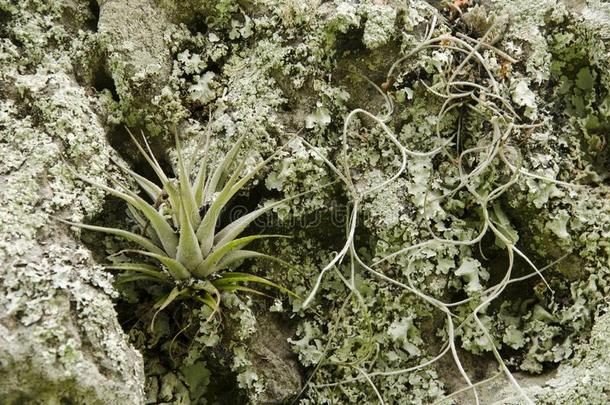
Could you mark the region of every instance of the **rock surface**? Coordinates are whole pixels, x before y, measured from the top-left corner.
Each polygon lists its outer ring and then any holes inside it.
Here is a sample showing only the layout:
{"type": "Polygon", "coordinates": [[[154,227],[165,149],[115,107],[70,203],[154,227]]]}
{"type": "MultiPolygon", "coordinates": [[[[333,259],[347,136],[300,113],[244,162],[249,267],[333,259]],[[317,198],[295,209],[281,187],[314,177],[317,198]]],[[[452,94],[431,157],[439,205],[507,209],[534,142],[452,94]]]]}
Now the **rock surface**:
{"type": "Polygon", "coordinates": [[[78,220],[101,209],[101,197],[75,181],[69,171],[73,166],[91,165],[84,172],[105,176],[101,171],[108,162],[109,147],[104,137],[105,133],[83,89],[62,70],[51,73],[43,71],[31,74],[2,71],[0,76],[10,84],[5,88],[0,105],[0,175],[2,179],[2,190],[0,194],[0,286],[0,397],[3,403],[60,403],[67,401],[86,404],[141,403],[143,399],[143,375],[141,355],[129,344],[117,320],[113,304],[116,293],[109,278],[68,228],[56,220],[56,216],[78,220]]]}

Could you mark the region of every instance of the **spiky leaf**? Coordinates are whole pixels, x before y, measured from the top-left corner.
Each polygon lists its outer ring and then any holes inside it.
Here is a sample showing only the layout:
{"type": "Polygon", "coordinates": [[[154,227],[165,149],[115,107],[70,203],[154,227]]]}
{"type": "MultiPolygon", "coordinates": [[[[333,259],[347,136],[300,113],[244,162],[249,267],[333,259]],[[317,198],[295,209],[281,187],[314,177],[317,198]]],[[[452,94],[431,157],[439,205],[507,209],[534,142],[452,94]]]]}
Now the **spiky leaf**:
{"type": "Polygon", "coordinates": [[[213,174],[205,188],[205,194],[203,200],[211,200],[218,187],[221,182],[221,179],[225,172],[230,166],[233,162],[245,138],[245,135],[242,135],[235,143],[231,149],[227,153],[221,161],[216,169],[213,174]]]}
{"type": "Polygon", "coordinates": [[[218,264],[216,267],[216,271],[224,270],[225,269],[233,264],[243,260],[259,258],[277,262],[287,267],[291,267],[290,264],[276,257],[258,252],[249,250],[234,250],[226,255],[218,264]]]}
{"type": "Polygon", "coordinates": [[[183,265],[177,260],[167,256],[153,253],[147,251],[137,250],[125,250],[125,252],[130,252],[140,254],[149,257],[151,257],[157,260],[167,267],[168,270],[174,279],[179,280],[183,280],[188,279],[191,275],[187,268],[183,265]]]}
{"type": "Polygon", "coordinates": [[[275,288],[283,292],[293,296],[297,298],[297,295],[288,289],[270,281],[270,280],[252,274],[237,272],[225,272],[220,279],[213,281],[214,285],[221,290],[221,286],[247,282],[260,284],[275,288]]]}
{"type": "Polygon", "coordinates": [[[111,270],[119,270],[135,272],[143,274],[157,279],[163,281],[169,281],[168,276],[162,272],[156,267],[145,263],[121,263],[117,264],[105,266],[106,269],[111,270]]]}
{"type": "Polygon", "coordinates": [[[150,326],[151,332],[154,328],[155,320],[158,314],[175,300],[179,297],[188,291],[185,289],[180,289],[176,286],[167,296],[163,297],[155,303],[153,307],[157,310],[153,316],[151,323],[151,328],[150,326]]]}
{"type": "Polygon", "coordinates": [[[188,211],[184,206],[180,213],[180,226],[181,224],[179,241],[176,259],[188,269],[195,269],[203,260],[203,256],[199,246],[199,242],[187,214],[188,211]]]}
{"type": "Polygon", "coordinates": [[[280,235],[254,235],[240,238],[239,238],[229,242],[224,245],[219,247],[209,254],[205,259],[195,270],[194,274],[200,277],[204,278],[218,271],[217,264],[222,259],[230,252],[237,249],[240,249],[254,240],[268,238],[286,238],[286,236],[280,235]]]}
{"type": "MultiPolygon", "coordinates": [[[[175,134],[176,150],[178,160],[179,176],[179,187],[181,206],[186,212],[191,226],[197,228],[201,220],[199,213],[198,205],[195,200],[190,181],[189,175],[185,166],[180,143],[177,134],[175,134]]],[[[180,227],[184,226],[182,217],[180,221],[180,227]]]]}
{"type": "Polygon", "coordinates": [[[165,253],[162,249],[158,247],[148,239],[144,237],[131,232],[116,228],[96,226],[70,222],[57,218],[59,221],[69,225],[97,232],[105,233],[121,237],[125,239],[133,242],[141,246],[145,249],[153,253],[160,255],[164,255],[165,253]]]}
{"type": "Polygon", "coordinates": [[[153,207],[126,187],[127,186],[120,185],[125,191],[123,192],[109,187],[79,175],[78,178],[123,200],[137,209],[149,220],[158,237],[162,244],[163,248],[169,255],[174,256],[176,252],[176,248],[178,239],[170,225],[165,220],[161,214],[153,207]]]}

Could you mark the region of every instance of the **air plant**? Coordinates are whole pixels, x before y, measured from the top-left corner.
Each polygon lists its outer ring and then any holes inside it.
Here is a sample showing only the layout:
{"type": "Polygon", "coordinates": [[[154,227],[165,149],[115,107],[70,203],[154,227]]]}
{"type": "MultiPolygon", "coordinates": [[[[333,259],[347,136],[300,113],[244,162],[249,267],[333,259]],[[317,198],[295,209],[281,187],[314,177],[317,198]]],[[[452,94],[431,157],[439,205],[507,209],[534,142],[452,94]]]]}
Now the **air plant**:
{"type": "Polygon", "coordinates": [[[217,226],[221,212],[235,194],[243,188],[276,154],[261,162],[241,178],[247,159],[237,159],[244,137],[239,138],[208,176],[208,137],[195,178],[191,179],[195,161],[185,164],[179,140],[175,135],[177,157],[178,179],[170,179],[164,172],[144,137],[144,148],[130,132],[131,138],[158,178],[161,186],[116,162],[119,167],[135,181],[152,202],[148,202],[119,181],[111,178],[114,189],[76,174],[78,178],[126,202],[131,214],[140,227],[140,234],[121,229],[61,221],[70,225],[89,230],[115,235],[138,245],[140,249],[128,249],[123,252],[150,259],[109,265],[107,269],[123,271],[121,282],[152,281],[166,285],[172,290],[155,303],[156,315],[177,299],[192,298],[211,308],[212,315],[218,311],[221,293],[240,291],[258,294],[264,293],[247,285],[267,286],[292,295],[289,290],[265,278],[251,274],[229,270],[243,260],[256,258],[276,261],[288,265],[278,258],[245,248],[256,239],[286,237],[281,235],[241,235],[252,222],[278,205],[307,193],[302,193],[262,207],[240,217],[218,230],[217,226]]]}

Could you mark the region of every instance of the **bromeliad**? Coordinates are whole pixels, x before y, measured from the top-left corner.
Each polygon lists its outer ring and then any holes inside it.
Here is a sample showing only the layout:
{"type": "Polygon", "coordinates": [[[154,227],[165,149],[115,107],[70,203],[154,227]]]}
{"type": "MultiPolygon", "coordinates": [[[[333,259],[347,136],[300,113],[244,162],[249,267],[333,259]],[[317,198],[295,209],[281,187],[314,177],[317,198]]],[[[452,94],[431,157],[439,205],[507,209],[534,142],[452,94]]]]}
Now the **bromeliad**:
{"type": "Polygon", "coordinates": [[[123,271],[120,282],[151,281],[167,285],[172,290],[155,303],[157,313],[179,298],[193,298],[210,307],[213,315],[218,309],[222,292],[240,291],[263,294],[246,284],[271,287],[294,296],[289,290],[265,278],[251,274],[229,270],[243,260],[257,258],[276,261],[288,265],[280,259],[245,247],[252,242],[259,239],[286,237],[281,235],[261,235],[241,236],[247,227],[259,217],[289,200],[302,196],[305,192],[262,207],[240,217],[218,230],[217,226],[221,212],[235,194],[262,169],[275,155],[263,161],[242,177],[246,161],[237,159],[244,137],[239,138],[213,171],[207,175],[209,141],[206,141],[201,161],[195,177],[191,179],[194,163],[185,164],[178,136],[175,136],[177,157],[178,179],[170,179],[164,172],[144,137],[144,146],[130,133],[131,138],[158,178],[160,186],[119,163],[115,162],[126,174],[133,178],[152,203],[148,202],[119,181],[111,179],[115,187],[109,187],[76,174],[78,178],[126,202],[131,214],[140,227],[140,234],[116,228],[98,226],[62,221],[67,224],[85,229],[114,235],[135,243],[140,249],[129,249],[121,251],[152,260],[158,265],[143,260],[109,265],[108,269],[123,271]]]}

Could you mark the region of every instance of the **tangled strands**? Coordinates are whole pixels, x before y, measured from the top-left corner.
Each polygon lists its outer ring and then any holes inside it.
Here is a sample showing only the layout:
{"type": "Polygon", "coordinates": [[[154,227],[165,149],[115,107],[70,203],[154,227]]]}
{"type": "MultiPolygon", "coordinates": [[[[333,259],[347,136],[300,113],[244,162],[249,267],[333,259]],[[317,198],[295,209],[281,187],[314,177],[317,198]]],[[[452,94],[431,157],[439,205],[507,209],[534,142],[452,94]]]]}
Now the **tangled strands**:
{"type": "MultiPolygon", "coordinates": [[[[502,226],[489,217],[488,206],[524,177],[552,183],[564,187],[580,187],[575,185],[532,173],[522,167],[522,158],[519,150],[509,144],[513,130],[533,128],[542,124],[519,124],[520,117],[512,106],[510,101],[500,93],[500,86],[480,52],[483,47],[513,64],[518,61],[486,42],[495,27],[495,23],[481,39],[473,39],[462,34],[433,36],[437,17],[433,17],[422,42],[393,64],[387,74],[387,84],[401,64],[424,50],[439,48],[451,50],[464,57],[445,82],[430,86],[421,82],[428,92],[444,100],[437,117],[436,130],[438,146],[427,152],[410,150],[403,145],[386,123],[390,120],[394,107],[391,97],[382,89],[367,79],[384,98],[386,110],[385,115],[376,115],[359,108],[352,110],[345,119],[338,167],[306,141],[302,141],[318,154],[345,186],[352,207],[346,229],[346,239],[342,248],[320,272],[309,294],[303,302],[303,308],[308,307],[316,297],[325,274],[331,270],[335,270],[350,292],[342,306],[320,360],[309,377],[301,393],[308,388],[319,389],[357,382],[367,382],[381,405],[385,403],[382,395],[372,378],[393,376],[416,371],[431,365],[450,352],[466,386],[436,402],[441,403],[459,394],[471,391],[477,405],[481,403],[477,388],[503,373],[519,395],[528,404],[534,403],[513,376],[493,342],[491,335],[479,318],[479,313],[502,294],[509,285],[537,276],[551,289],[542,273],[562,260],[564,256],[540,269],[502,231],[502,226]],[[353,296],[362,307],[365,321],[372,322],[355,282],[356,264],[376,278],[408,291],[439,310],[446,316],[448,337],[437,356],[416,366],[392,371],[369,371],[359,365],[368,359],[361,359],[348,363],[327,362],[331,365],[350,367],[360,375],[337,382],[321,384],[311,384],[312,379],[325,361],[340,320],[353,296]],[[359,257],[354,241],[362,201],[391,184],[405,173],[409,157],[433,157],[442,153],[456,163],[459,174],[459,184],[444,194],[430,198],[427,191],[424,199],[423,214],[431,239],[407,247],[368,264],[359,257]],[[508,258],[508,267],[501,281],[481,292],[481,296],[468,298],[458,302],[445,303],[430,296],[416,288],[408,275],[404,282],[388,276],[377,269],[379,265],[401,255],[408,257],[426,247],[439,245],[468,246],[479,244],[490,231],[505,245],[508,258]],[[352,179],[348,159],[348,132],[351,122],[359,115],[368,118],[381,128],[401,156],[400,166],[394,174],[380,183],[364,190],[357,188],[352,179]],[[483,218],[477,235],[469,240],[444,239],[433,233],[428,212],[429,204],[456,195],[460,190],[470,194],[481,210],[483,218]],[[456,333],[472,318],[491,345],[491,350],[502,371],[489,379],[473,384],[458,355],[455,340],[456,333]],[[486,112],[492,116],[487,120],[493,129],[489,145],[474,147],[461,151],[461,115],[456,133],[447,139],[443,139],[439,125],[447,113],[460,106],[482,115],[486,112]],[[484,195],[471,182],[496,163],[502,163],[510,174],[509,180],[484,195]],[[472,61],[482,69],[488,77],[478,83],[457,78],[472,61]],[[476,299],[482,300],[469,315],[456,326],[452,309],[476,299]],[[522,277],[512,278],[515,256],[521,257],[533,271],[522,277]],[[473,154],[483,156],[470,172],[464,166],[464,161],[473,154]],[[349,260],[350,278],[346,279],[338,269],[347,256],[349,260]],[[446,149],[456,139],[456,156],[446,149]]],[[[414,260],[409,260],[406,273],[409,274],[414,260]]]]}

